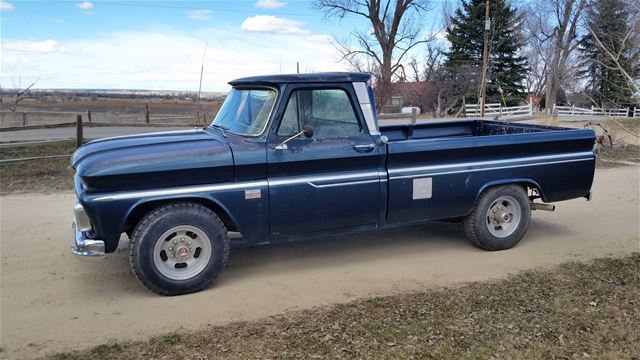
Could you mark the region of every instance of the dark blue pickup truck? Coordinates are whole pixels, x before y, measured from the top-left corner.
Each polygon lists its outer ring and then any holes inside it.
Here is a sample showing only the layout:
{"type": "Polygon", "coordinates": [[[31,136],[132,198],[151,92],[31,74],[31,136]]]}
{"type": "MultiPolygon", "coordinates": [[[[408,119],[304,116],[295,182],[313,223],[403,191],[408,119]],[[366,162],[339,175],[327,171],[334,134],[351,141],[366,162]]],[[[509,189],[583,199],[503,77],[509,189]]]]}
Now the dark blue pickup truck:
{"type": "Polygon", "coordinates": [[[230,243],[250,245],[285,241],[436,220],[462,221],[468,240],[484,250],[502,250],[515,246],[527,230],[532,209],[552,210],[554,206],[534,201],[553,202],[582,197],[589,199],[595,166],[594,131],[479,120],[461,120],[378,127],[368,73],[320,73],[316,74],[259,76],[234,80],[224,104],[210,126],[200,129],[120,137],[93,141],[79,148],[72,158],[77,199],[74,214],[72,251],[79,256],[97,256],[116,251],[122,232],[130,238],[130,262],[136,276],[148,288],[164,296],[195,292],[209,286],[227,263],[230,243]],[[230,241],[228,231],[241,233],[241,237],[230,241]]]}

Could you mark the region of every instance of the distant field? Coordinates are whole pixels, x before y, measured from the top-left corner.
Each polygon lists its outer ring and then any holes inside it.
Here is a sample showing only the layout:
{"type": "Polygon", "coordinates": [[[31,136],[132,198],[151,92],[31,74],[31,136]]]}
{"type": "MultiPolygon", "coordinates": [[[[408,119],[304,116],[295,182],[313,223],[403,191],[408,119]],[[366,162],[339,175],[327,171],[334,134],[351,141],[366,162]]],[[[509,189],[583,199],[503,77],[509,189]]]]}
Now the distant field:
{"type": "MultiPolygon", "coordinates": [[[[91,121],[96,122],[119,123],[140,123],[145,122],[146,108],[149,108],[150,123],[194,123],[198,110],[198,106],[194,100],[176,99],[158,99],[79,97],[68,96],[55,99],[45,98],[31,98],[22,100],[14,113],[6,106],[2,107],[0,114],[0,127],[23,126],[25,115],[27,125],[34,125],[51,124],[75,121],[76,114],[82,114],[84,120],[88,121],[87,112],[91,110],[91,121]]],[[[200,104],[200,112],[199,123],[208,122],[213,118],[221,106],[222,100],[203,99],[200,104]]]]}

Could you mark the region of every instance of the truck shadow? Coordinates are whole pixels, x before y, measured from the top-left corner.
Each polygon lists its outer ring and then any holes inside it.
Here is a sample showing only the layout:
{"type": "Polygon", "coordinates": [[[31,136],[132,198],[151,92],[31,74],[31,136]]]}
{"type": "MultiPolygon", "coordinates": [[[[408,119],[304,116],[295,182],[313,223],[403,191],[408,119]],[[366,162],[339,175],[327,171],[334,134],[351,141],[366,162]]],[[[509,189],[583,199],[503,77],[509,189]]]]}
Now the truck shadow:
{"type": "Polygon", "coordinates": [[[262,246],[232,248],[228,267],[221,275],[217,282],[218,285],[231,283],[245,276],[249,276],[267,271],[271,274],[288,273],[323,268],[329,268],[342,264],[354,264],[370,262],[377,259],[401,258],[410,255],[422,254],[426,255],[441,252],[477,251],[466,240],[461,224],[438,222],[430,223],[400,228],[369,231],[346,235],[291,242],[273,244],[262,246]]]}
{"type": "MultiPolygon", "coordinates": [[[[267,272],[272,275],[332,267],[343,264],[354,264],[371,262],[371,260],[423,256],[426,262],[435,257],[449,255],[492,254],[475,247],[467,240],[461,223],[433,222],[408,227],[364,232],[345,236],[332,236],[326,238],[275,244],[261,246],[232,248],[228,267],[221,274],[215,286],[230,284],[242,278],[267,272]]],[[[570,232],[564,227],[542,220],[532,218],[529,230],[519,245],[510,251],[525,251],[532,246],[545,246],[554,242],[554,238],[570,232]]]]}
{"type": "MultiPolygon", "coordinates": [[[[461,223],[433,222],[406,227],[364,232],[359,233],[300,241],[249,247],[232,247],[228,266],[220,275],[214,287],[229,286],[246,277],[261,276],[266,275],[270,276],[325,268],[330,269],[344,264],[353,265],[395,259],[422,257],[427,261],[442,256],[456,256],[492,254],[476,248],[466,240],[461,223]]],[[[104,261],[86,263],[87,267],[100,274],[102,286],[113,289],[118,288],[132,295],[154,295],[138,283],[130,269],[128,258],[128,238],[123,236],[117,251],[105,257],[104,261]]],[[[533,218],[528,232],[522,242],[511,251],[525,251],[532,246],[539,247],[553,244],[554,238],[571,231],[565,227],[544,220],[533,218]]]]}

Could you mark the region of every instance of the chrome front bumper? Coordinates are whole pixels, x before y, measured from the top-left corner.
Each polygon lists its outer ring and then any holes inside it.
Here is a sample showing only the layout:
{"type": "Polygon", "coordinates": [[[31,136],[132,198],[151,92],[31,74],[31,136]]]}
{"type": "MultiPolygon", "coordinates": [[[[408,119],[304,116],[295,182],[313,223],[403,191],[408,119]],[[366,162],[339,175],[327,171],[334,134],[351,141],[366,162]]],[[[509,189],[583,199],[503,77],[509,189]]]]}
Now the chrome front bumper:
{"type": "Polygon", "coordinates": [[[75,221],[72,225],[72,231],[74,236],[74,240],[71,249],[74,255],[81,257],[97,257],[105,255],[105,248],[104,241],[95,239],[90,239],[85,236],[83,232],[78,230],[75,221]]]}

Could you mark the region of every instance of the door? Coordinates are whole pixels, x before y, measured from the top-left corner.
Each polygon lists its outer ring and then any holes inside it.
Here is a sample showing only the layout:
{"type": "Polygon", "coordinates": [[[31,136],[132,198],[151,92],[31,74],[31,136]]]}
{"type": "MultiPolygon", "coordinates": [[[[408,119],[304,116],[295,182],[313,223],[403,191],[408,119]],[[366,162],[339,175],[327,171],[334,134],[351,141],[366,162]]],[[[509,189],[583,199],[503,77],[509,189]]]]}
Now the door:
{"type": "Polygon", "coordinates": [[[283,237],[334,229],[375,226],[377,222],[380,192],[379,151],[378,146],[363,123],[353,90],[349,84],[330,87],[319,85],[289,85],[285,93],[278,112],[282,121],[274,123],[267,144],[267,166],[270,200],[270,230],[272,237],[283,237]],[[305,125],[313,127],[313,135],[309,138],[303,135],[294,138],[287,142],[286,149],[278,145],[300,132],[305,125]]]}

